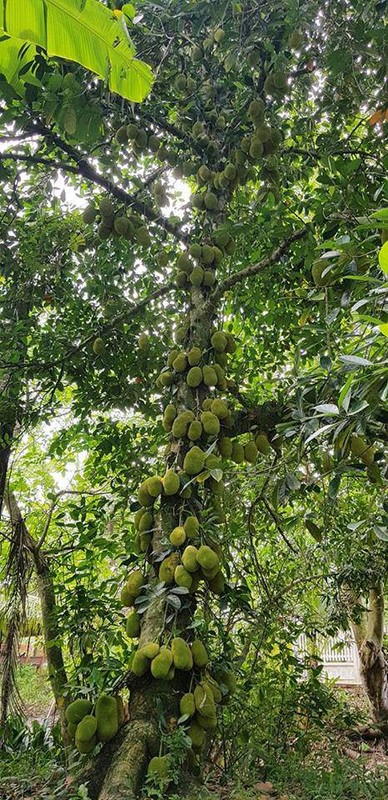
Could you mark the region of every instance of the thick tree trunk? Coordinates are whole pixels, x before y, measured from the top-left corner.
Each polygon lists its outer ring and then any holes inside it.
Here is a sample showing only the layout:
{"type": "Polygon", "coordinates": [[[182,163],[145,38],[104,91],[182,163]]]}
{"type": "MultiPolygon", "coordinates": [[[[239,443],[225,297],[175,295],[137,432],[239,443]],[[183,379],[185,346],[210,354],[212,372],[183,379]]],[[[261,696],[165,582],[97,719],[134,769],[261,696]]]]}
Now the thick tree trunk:
{"type": "Polygon", "coordinates": [[[366,619],[360,623],[352,623],[353,630],[358,648],[360,660],[360,674],[363,685],[370,702],[375,720],[388,729],[388,665],[383,648],[384,622],[384,587],[382,583],[370,590],[366,619]]]}

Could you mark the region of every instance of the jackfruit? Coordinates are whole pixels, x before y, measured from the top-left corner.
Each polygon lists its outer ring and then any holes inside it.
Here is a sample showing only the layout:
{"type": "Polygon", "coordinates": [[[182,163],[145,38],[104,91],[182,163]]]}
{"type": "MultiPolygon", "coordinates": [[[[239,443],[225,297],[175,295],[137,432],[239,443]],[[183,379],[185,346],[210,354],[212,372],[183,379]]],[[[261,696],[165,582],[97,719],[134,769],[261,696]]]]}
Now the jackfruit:
{"type": "Polygon", "coordinates": [[[120,599],[121,603],[124,607],[128,607],[132,606],[135,598],[130,591],[126,583],[122,588],[120,594],[120,599]]]}
{"type": "MultiPolygon", "coordinates": [[[[167,366],[171,368],[176,357],[179,355],[180,351],[178,349],[174,349],[168,354],[167,361],[167,366]]],[[[173,406],[172,406],[173,408],[175,407],[173,406]]]]}
{"type": "Polygon", "coordinates": [[[213,247],[206,244],[202,246],[201,253],[201,258],[203,262],[207,265],[209,265],[213,263],[215,257],[213,247]]]}
{"type": "Polygon", "coordinates": [[[217,720],[216,713],[210,716],[204,716],[198,712],[196,716],[196,721],[199,726],[205,731],[211,730],[215,730],[217,727],[217,720]]]}
{"type": "Polygon", "coordinates": [[[258,65],[260,62],[260,51],[256,48],[254,48],[248,53],[247,58],[247,62],[250,67],[254,67],[258,65]]]}
{"type": "Polygon", "coordinates": [[[105,347],[103,339],[99,337],[98,337],[94,340],[93,345],[93,350],[94,354],[98,356],[102,354],[104,351],[105,347]]]}
{"type": "Polygon", "coordinates": [[[127,138],[133,141],[136,139],[139,132],[139,129],[137,125],[130,122],[127,126],[127,138]]]}
{"type": "Polygon", "coordinates": [[[352,434],[350,442],[350,447],[352,455],[356,457],[356,458],[360,458],[363,463],[369,466],[373,463],[374,459],[375,448],[367,443],[362,437],[356,434],[352,434]]]}
{"type": "Polygon", "coordinates": [[[187,361],[186,354],[183,352],[178,354],[178,355],[174,360],[172,365],[175,371],[179,373],[183,372],[186,370],[187,366],[187,361]]]}
{"type": "Polygon", "coordinates": [[[228,406],[226,402],[217,398],[212,401],[211,408],[211,412],[215,415],[221,420],[225,419],[229,414],[228,406]]]}
{"type": "Polygon", "coordinates": [[[217,373],[214,367],[208,365],[204,365],[202,372],[203,380],[206,386],[211,387],[217,385],[218,381],[217,373]]]}
{"type": "Polygon", "coordinates": [[[158,152],[161,145],[161,143],[159,139],[155,134],[151,134],[148,140],[148,147],[151,151],[152,153],[156,153],[158,152]]]}
{"type": "Polygon", "coordinates": [[[197,639],[198,640],[194,640],[191,646],[191,650],[194,664],[200,668],[204,668],[209,662],[209,658],[205,647],[201,641],[197,639]]]}
{"type": "Polygon", "coordinates": [[[225,35],[225,31],[221,28],[217,28],[213,35],[216,42],[219,43],[224,39],[225,35]]]}
{"type": "Polygon", "coordinates": [[[216,211],[219,207],[219,205],[217,197],[214,193],[210,192],[206,192],[206,193],[204,197],[204,204],[206,209],[210,211],[216,211]]]}
{"type": "Polygon", "coordinates": [[[260,158],[263,154],[264,148],[263,149],[263,144],[257,139],[253,139],[250,146],[249,153],[250,157],[255,161],[260,158]]]}
{"type": "Polygon", "coordinates": [[[218,445],[220,453],[223,458],[228,458],[228,459],[232,457],[233,449],[233,443],[231,439],[227,436],[223,436],[219,441],[218,445]]]}
{"type": "Polygon", "coordinates": [[[156,756],[151,759],[148,765],[147,774],[152,777],[159,779],[163,781],[167,781],[169,777],[170,763],[170,758],[168,754],[163,756],[156,756]]]}
{"type": "Polygon", "coordinates": [[[224,492],[224,484],[222,480],[217,480],[212,477],[210,477],[207,482],[207,486],[212,493],[214,495],[218,496],[222,496],[224,492]]]}
{"type": "Polygon", "coordinates": [[[169,257],[167,253],[167,252],[163,250],[158,253],[157,258],[157,262],[160,267],[166,267],[169,262],[169,257]]]}
{"type": "Polygon", "coordinates": [[[66,731],[67,729],[67,733],[70,739],[74,740],[76,732],[77,726],[77,724],[72,723],[68,723],[67,726],[66,731]]]}
{"type": "Polygon", "coordinates": [[[131,668],[132,672],[138,677],[142,677],[148,671],[150,664],[149,659],[138,650],[135,653],[132,661],[131,668]]]}
{"type": "Polygon", "coordinates": [[[189,426],[187,434],[188,438],[192,441],[196,441],[200,439],[203,431],[201,422],[198,420],[194,420],[196,421],[191,422],[189,426]]]}
{"type": "Polygon", "coordinates": [[[187,671],[192,668],[193,661],[190,648],[184,639],[180,637],[177,637],[172,640],[171,647],[171,651],[173,659],[174,666],[178,669],[185,671],[187,671]]]}
{"type": "Polygon", "coordinates": [[[200,570],[196,571],[198,572],[192,573],[192,584],[190,588],[190,594],[194,594],[198,590],[200,582],[201,582],[202,578],[202,574],[201,574],[200,570]]]}
{"type": "Polygon", "coordinates": [[[178,288],[184,288],[187,284],[187,276],[183,271],[179,271],[176,275],[176,284],[178,288]]]}
{"type": "Polygon", "coordinates": [[[216,575],[212,578],[208,580],[208,584],[209,588],[214,594],[219,595],[223,594],[225,587],[225,581],[223,573],[219,570],[216,575]]]}
{"type": "Polygon", "coordinates": [[[271,450],[267,435],[263,432],[259,432],[255,437],[255,443],[257,448],[259,452],[265,455],[269,454],[271,450]]]}
{"type": "Polygon", "coordinates": [[[116,734],[118,730],[118,714],[116,698],[102,693],[96,703],[95,712],[97,723],[97,736],[100,742],[106,742],[112,739],[116,734]]]}
{"type": "Polygon", "coordinates": [[[139,570],[134,570],[129,576],[127,580],[126,585],[128,589],[133,597],[137,597],[140,594],[142,585],[144,584],[144,577],[143,573],[139,570]]]}
{"type": "Polygon", "coordinates": [[[208,411],[211,409],[212,399],[213,398],[205,398],[202,403],[202,410],[204,411],[208,411]]]}
{"type": "Polygon", "coordinates": [[[199,260],[201,257],[201,253],[202,249],[200,244],[198,243],[192,243],[189,248],[189,252],[190,256],[196,260],[199,260]]]}
{"type": "Polygon", "coordinates": [[[153,517],[151,513],[147,511],[145,511],[140,520],[138,527],[139,532],[142,533],[148,532],[152,529],[153,523],[153,517]]]}
{"type": "Polygon", "coordinates": [[[252,100],[249,106],[248,110],[248,114],[253,121],[256,122],[264,118],[264,111],[265,109],[263,101],[260,98],[252,100]]]}
{"type": "Polygon", "coordinates": [[[159,376],[158,380],[163,388],[171,385],[173,383],[174,379],[173,373],[169,371],[163,371],[159,376]]]}
{"type": "Polygon", "coordinates": [[[197,366],[199,363],[201,359],[202,355],[202,353],[199,347],[193,347],[188,351],[187,355],[187,359],[190,366],[197,366]]]}
{"type": "Polygon", "coordinates": [[[194,366],[188,371],[186,379],[187,384],[192,388],[198,387],[202,381],[203,374],[202,369],[198,366],[194,366]]]}
{"type": "Polygon", "coordinates": [[[155,498],[151,496],[148,490],[147,485],[147,481],[145,481],[139,486],[138,493],[138,500],[140,504],[144,507],[148,507],[152,505],[155,499],[155,498]]]}
{"type": "Polygon", "coordinates": [[[138,343],[139,349],[143,351],[147,351],[149,348],[149,339],[148,335],[144,332],[141,332],[138,338],[138,343]]]}
{"type": "Polygon", "coordinates": [[[206,469],[210,470],[221,469],[222,469],[222,464],[219,458],[218,458],[213,452],[206,457],[205,464],[206,469]]]}
{"type": "Polygon", "coordinates": [[[162,679],[166,678],[173,661],[172,652],[166,647],[162,647],[158,655],[152,660],[151,665],[151,672],[154,678],[158,679],[162,679]]]}
{"type": "Polygon", "coordinates": [[[84,210],[82,216],[83,222],[86,224],[92,224],[95,219],[97,215],[97,211],[95,207],[91,205],[88,205],[84,210]]]}
{"type": "Polygon", "coordinates": [[[178,475],[172,469],[168,469],[166,473],[162,480],[163,482],[163,488],[164,492],[167,496],[171,496],[175,494],[179,491],[180,485],[180,480],[178,475]]]}
{"type": "MultiPolygon", "coordinates": [[[[172,433],[176,438],[180,438],[186,435],[188,427],[191,421],[195,420],[195,416],[193,412],[189,410],[179,413],[174,421],[172,427],[172,433]]],[[[195,370],[199,369],[202,377],[202,372],[199,367],[194,367],[195,370]]],[[[190,374],[193,370],[189,370],[187,378],[190,374]]]]}
{"type": "Polygon", "coordinates": [[[112,231],[111,227],[108,226],[103,223],[100,223],[98,227],[98,235],[101,240],[107,240],[110,236],[112,231]]]}
{"type": "Polygon", "coordinates": [[[178,586],[182,586],[190,590],[192,586],[192,577],[190,574],[182,564],[181,564],[176,567],[174,574],[174,578],[175,582],[178,586]]]}
{"type": "Polygon", "coordinates": [[[151,660],[158,655],[160,651],[160,645],[156,642],[148,642],[140,648],[139,653],[145,657],[151,660]]]}
{"type": "Polygon", "coordinates": [[[197,558],[198,551],[196,547],[192,545],[188,545],[185,549],[181,557],[182,563],[186,570],[190,573],[196,572],[199,568],[199,564],[197,558]]]}
{"type": "Polygon", "coordinates": [[[193,268],[189,279],[192,285],[196,287],[198,287],[203,283],[204,275],[204,270],[198,265],[193,268]]]}
{"type": "Polygon", "coordinates": [[[190,477],[184,473],[181,473],[180,476],[181,485],[181,489],[180,494],[183,499],[190,499],[190,498],[192,494],[192,487],[190,484],[190,477]]]}
{"type": "Polygon", "coordinates": [[[210,411],[206,411],[201,413],[201,420],[202,426],[206,434],[209,435],[216,436],[220,431],[220,422],[217,416],[210,411]]]}
{"type": "Polygon", "coordinates": [[[223,332],[219,331],[213,334],[211,338],[211,344],[213,348],[216,352],[225,352],[227,345],[227,338],[223,332]]]}
{"type": "Polygon", "coordinates": [[[191,196],[191,203],[192,207],[198,210],[202,210],[204,207],[204,197],[202,194],[198,193],[191,196]]]}
{"type": "Polygon", "coordinates": [[[236,245],[235,241],[231,238],[230,237],[227,243],[224,248],[225,253],[228,255],[232,255],[234,254],[236,249],[236,245]]]}
{"type": "Polygon", "coordinates": [[[175,406],[169,403],[164,410],[163,421],[163,427],[167,430],[171,430],[173,421],[176,419],[177,413],[175,406]]]}
{"type": "Polygon", "coordinates": [[[206,681],[206,683],[209,687],[213,695],[213,696],[215,703],[220,703],[222,699],[222,694],[219,687],[217,682],[212,677],[208,677],[206,681]]]}
{"type": "Polygon", "coordinates": [[[85,715],[78,725],[76,731],[76,739],[78,744],[78,741],[87,742],[95,736],[97,729],[97,720],[95,716],[91,715],[85,715]]]}
{"type": "Polygon", "coordinates": [[[185,91],[187,83],[186,82],[186,76],[183,74],[178,74],[174,82],[174,84],[176,88],[179,92],[181,92],[185,91]]]}
{"type": "Polygon", "coordinates": [[[257,458],[258,449],[253,439],[244,445],[244,456],[245,460],[249,463],[255,463],[257,458]]]}
{"type": "Polygon", "coordinates": [[[233,442],[232,453],[231,459],[237,464],[239,464],[243,462],[244,458],[244,448],[242,444],[238,442],[233,442]]]}
{"type": "Polygon", "coordinates": [[[92,702],[84,698],[80,698],[70,703],[66,710],[65,715],[67,722],[74,725],[78,725],[85,716],[90,714],[92,710],[93,706],[92,702]]]}
{"type": "Polygon", "coordinates": [[[181,253],[178,257],[176,264],[178,269],[184,272],[188,275],[189,275],[192,270],[193,266],[191,261],[189,257],[186,253],[181,253]]]}
{"type": "Polygon", "coordinates": [[[216,715],[216,711],[214,699],[213,694],[210,688],[205,684],[199,684],[195,687],[194,694],[195,705],[198,713],[205,717],[213,717],[216,715]]]}
{"type": "Polygon", "coordinates": [[[194,445],[187,453],[184,459],[183,468],[186,473],[191,476],[196,475],[201,472],[204,466],[205,458],[205,454],[199,447],[194,445]]]}
{"type": "Polygon", "coordinates": [[[151,244],[151,238],[147,228],[144,226],[140,226],[135,233],[136,239],[141,246],[144,247],[149,247],[151,244]]]}
{"type": "Polygon", "coordinates": [[[272,77],[273,83],[276,89],[283,91],[287,89],[288,80],[287,79],[287,74],[279,70],[272,72],[272,77]]]}
{"type": "Polygon", "coordinates": [[[194,538],[198,535],[199,531],[199,520],[194,516],[192,515],[187,517],[184,523],[184,529],[188,538],[194,538]]]}
{"type": "Polygon", "coordinates": [[[222,250],[217,247],[218,246],[213,245],[212,250],[213,248],[214,260],[214,264],[218,266],[222,261],[224,256],[222,250]]]}
{"type": "Polygon", "coordinates": [[[214,272],[210,270],[204,270],[203,283],[203,285],[209,287],[213,287],[216,281],[216,277],[214,272]]]}
{"type": "Polygon", "coordinates": [[[216,567],[219,568],[219,560],[217,555],[209,546],[205,545],[201,545],[196,555],[196,559],[199,565],[205,570],[212,570],[216,567]]]}
{"type": "Polygon", "coordinates": [[[142,517],[147,513],[148,513],[144,507],[142,507],[135,513],[134,518],[134,525],[136,530],[138,530],[142,517]]]}
{"type": "Polygon", "coordinates": [[[236,169],[235,165],[231,163],[227,163],[225,166],[224,170],[224,174],[228,181],[233,181],[236,177],[236,169]]]}
{"type": "Polygon", "coordinates": [[[174,581],[174,577],[175,569],[180,562],[179,554],[171,553],[161,564],[159,570],[159,580],[164,581],[167,585],[171,585],[174,581]]]}
{"type": "Polygon", "coordinates": [[[195,702],[193,693],[189,692],[184,694],[180,700],[180,714],[183,716],[193,717],[196,712],[195,702]]]}
{"type": "Polygon", "coordinates": [[[111,219],[114,215],[114,206],[112,202],[111,202],[109,198],[102,198],[99,204],[99,210],[102,217],[106,219],[111,219]]]}
{"type": "Polygon", "coordinates": [[[126,634],[131,638],[137,638],[140,634],[140,615],[135,611],[131,611],[128,615],[126,619],[126,634]]]}
{"type": "Polygon", "coordinates": [[[196,138],[201,135],[204,131],[203,125],[200,121],[196,121],[193,126],[191,131],[194,138],[196,138]]]}
{"type": "Polygon", "coordinates": [[[180,547],[186,539],[186,533],[182,525],[174,528],[169,537],[171,544],[176,547],[180,547]]]}
{"type": "Polygon", "coordinates": [[[114,221],[114,229],[117,234],[121,236],[126,236],[130,228],[130,222],[127,217],[123,216],[117,216],[114,221]]]}
{"type": "Polygon", "coordinates": [[[90,739],[86,741],[80,740],[76,734],[75,742],[78,750],[80,754],[87,754],[91,753],[96,745],[97,741],[95,736],[90,739]]]}
{"type": "Polygon", "coordinates": [[[150,533],[142,533],[139,535],[138,542],[138,548],[140,552],[147,552],[152,540],[152,534],[150,533]]]}
{"type": "Polygon", "coordinates": [[[193,748],[197,750],[201,749],[204,743],[205,738],[205,734],[203,729],[199,726],[197,722],[193,721],[190,726],[188,731],[188,735],[191,740],[193,748]]]}

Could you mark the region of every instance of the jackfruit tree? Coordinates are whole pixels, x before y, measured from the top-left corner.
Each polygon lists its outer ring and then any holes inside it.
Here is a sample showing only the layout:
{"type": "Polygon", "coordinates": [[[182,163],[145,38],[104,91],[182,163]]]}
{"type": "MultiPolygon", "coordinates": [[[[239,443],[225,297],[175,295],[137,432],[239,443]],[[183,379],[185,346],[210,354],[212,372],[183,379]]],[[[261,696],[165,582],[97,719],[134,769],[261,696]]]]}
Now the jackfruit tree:
{"type": "MultiPolygon", "coordinates": [[[[139,58],[151,65],[156,79],[147,100],[134,105],[98,88],[80,69],[39,56],[39,88],[31,81],[26,103],[4,79],[3,125],[13,124],[11,143],[0,155],[9,194],[9,216],[4,215],[6,305],[12,325],[3,325],[8,339],[0,374],[6,404],[1,406],[0,490],[37,572],[43,568],[45,535],[32,539],[7,491],[7,467],[18,432],[46,419],[66,400],[80,421],[108,411],[141,415],[155,427],[152,451],[144,454],[141,432],[128,458],[116,463],[112,486],[129,517],[130,537],[120,530],[125,554],[120,565],[120,599],[130,656],[103,692],[71,694],[61,653],[48,663],[67,744],[86,756],[81,776],[92,798],[136,798],[145,782],[168,791],[175,785],[186,800],[201,796],[201,768],[225,707],[232,701],[238,681],[223,625],[234,596],[230,563],[240,558],[227,539],[234,518],[242,521],[241,539],[249,541],[259,508],[292,553],[298,553],[281,521],[282,505],[295,503],[312,538],[321,542],[323,526],[347,481],[361,482],[381,515],[375,534],[378,551],[375,573],[347,575],[356,607],[369,590],[373,599],[373,616],[383,611],[384,549],[387,516],[382,496],[386,442],[386,376],[382,365],[387,329],[383,308],[385,261],[377,257],[388,227],[382,200],[384,168],[383,135],[386,119],[380,51],[382,36],[379,6],[364,11],[360,3],[276,2],[169,2],[157,5],[142,1],[133,34],[139,58]],[[52,188],[57,175],[82,198],[83,211],[64,214],[52,188]],[[233,480],[243,487],[251,506],[247,519],[238,496],[233,480]],[[169,751],[167,732],[181,735],[180,756],[169,751]],[[319,479],[326,502],[313,501],[319,479]],[[28,181],[14,179],[22,167],[31,171],[28,181]],[[72,110],[72,125],[63,115],[63,105],[72,110]],[[129,690],[128,714],[120,697],[129,690]],[[48,247],[41,246],[52,218],[48,247]],[[357,46],[368,35],[368,49],[357,46]],[[53,191],[51,208],[44,195],[53,191]],[[36,191],[33,209],[28,196],[36,191]]],[[[374,624],[372,633],[360,638],[360,649],[382,667],[373,688],[376,712],[388,717],[381,624],[374,624]]],[[[53,594],[44,630],[48,654],[52,653],[53,594]]],[[[118,2],[114,12],[126,25],[128,7],[118,2]]],[[[47,607],[48,577],[40,595],[47,607]]]]}

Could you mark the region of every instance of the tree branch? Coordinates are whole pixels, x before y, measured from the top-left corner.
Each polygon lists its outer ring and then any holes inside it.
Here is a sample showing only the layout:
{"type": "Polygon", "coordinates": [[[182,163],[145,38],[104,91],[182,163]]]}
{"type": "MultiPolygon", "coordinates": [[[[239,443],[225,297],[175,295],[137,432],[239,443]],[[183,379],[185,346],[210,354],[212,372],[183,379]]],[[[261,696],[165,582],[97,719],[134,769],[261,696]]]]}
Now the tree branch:
{"type": "Polygon", "coordinates": [[[264,258],[259,262],[249,266],[233,274],[221,283],[210,296],[208,302],[213,305],[230,289],[237,284],[252,277],[278,261],[289,249],[293,243],[305,237],[309,231],[309,227],[306,226],[288,237],[268,256],[264,258]]]}

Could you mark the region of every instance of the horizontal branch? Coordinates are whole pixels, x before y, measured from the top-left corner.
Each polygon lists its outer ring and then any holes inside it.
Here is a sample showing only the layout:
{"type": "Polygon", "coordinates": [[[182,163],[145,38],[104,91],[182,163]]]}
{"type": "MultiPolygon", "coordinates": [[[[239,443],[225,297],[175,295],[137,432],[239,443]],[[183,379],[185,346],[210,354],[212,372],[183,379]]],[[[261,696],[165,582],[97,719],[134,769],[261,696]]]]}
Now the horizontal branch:
{"type": "Polygon", "coordinates": [[[230,289],[237,284],[242,282],[252,277],[278,261],[289,249],[293,243],[305,237],[310,229],[306,226],[288,237],[268,256],[264,258],[259,262],[249,266],[233,274],[221,283],[210,296],[208,302],[213,305],[230,289]]]}

